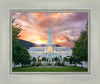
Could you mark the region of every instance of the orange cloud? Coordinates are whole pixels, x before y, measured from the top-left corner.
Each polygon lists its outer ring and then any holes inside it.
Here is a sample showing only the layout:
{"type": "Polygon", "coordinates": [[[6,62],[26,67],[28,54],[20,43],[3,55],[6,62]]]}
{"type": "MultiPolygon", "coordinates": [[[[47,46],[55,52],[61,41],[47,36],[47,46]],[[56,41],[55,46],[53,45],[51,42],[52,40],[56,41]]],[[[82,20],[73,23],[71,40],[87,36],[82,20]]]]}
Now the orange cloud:
{"type": "Polygon", "coordinates": [[[36,16],[34,17],[38,20],[42,20],[47,19],[49,18],[44,15],[45,14],[39,13],[30,13],[34,16],[36,16]]]}
{"type": "Polygon", "coordinates": [[[16,18],[15,23],[16,24],[21,25],[23,29],[20,33],[19,35],[22,36],[18,39],[21,39],[35,43],[46,43],[48,38],[48,29],[51,28],[53,32],[53,37],[54,43],[55,43],[62,46],[72,46],[74,45],[72,41],[75,40],[76,37],[79,37],[80,31],[83,25],[84,24],[86,23],[87,13],[33,13],[35,12],[31,13],[22,13],[18,12],[16,13],[17,12],[13,13],[13,17],[16,18]],[[67,40],[67,36],[69,39],[71,40],[67,40]],[[69,41],[72,40],[71,42],[69,41]],[[81,21],[82,19],[82,23],[81,21]],[[77,25],[78,23],[78,27],[77,25]]]}
{"type": "Polygon", "coordinates": [[[35,43],[40,44],[47,43],[47,40],[40,36],[37,36],[34,42],[35,43]]]}
{"type": "Polygon", "coordinates": [[[58,18],[62,15],[59,13],[52,13],[52,17],[57,18],[58,18]]]}
{"type": "Polygon", "coordinates": [[[20,19],[22,21],[26,20],[25,19],[25,15],[22,15],[20,19]]]}
{"type": "Polygon", "coordinates": [[[61,13],[66,16],[66,15],[70,15],[74,13],[61,13]]]}
{"type": "Polygon", "coordinates": [[[57,43],[63,43],[67,41],[67,37],[63,36],[59,36],[61,37],[58,37],[58,39],[54,40],[54,44],[55,43],[59,44],[57,43]]]}

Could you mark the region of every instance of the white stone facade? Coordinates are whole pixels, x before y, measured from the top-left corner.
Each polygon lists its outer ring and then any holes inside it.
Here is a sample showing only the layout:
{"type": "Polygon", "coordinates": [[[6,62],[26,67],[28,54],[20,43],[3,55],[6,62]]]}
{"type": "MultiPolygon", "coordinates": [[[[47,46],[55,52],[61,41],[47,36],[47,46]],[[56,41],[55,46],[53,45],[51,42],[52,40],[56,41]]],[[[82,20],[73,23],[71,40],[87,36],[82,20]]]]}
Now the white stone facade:
{"type": "Polygon", "coordinates": [[[69,47],[57,47],[53,42],[52,35],[52,31],[53,30],[49,29],[48,37],[48,41],[47,44],[44,44],[44,47],[30,47],[28,50],[32,58],[35,57],[36,57],[38,63],[40,59],[41,61],[42,57],[46,57],[46,62],[51,63],[53,63],[53,58],[58,57],[61,62],[62,62],[64,57],[69,56],[73,55],[72,54],[72,49],[69,47]]]}

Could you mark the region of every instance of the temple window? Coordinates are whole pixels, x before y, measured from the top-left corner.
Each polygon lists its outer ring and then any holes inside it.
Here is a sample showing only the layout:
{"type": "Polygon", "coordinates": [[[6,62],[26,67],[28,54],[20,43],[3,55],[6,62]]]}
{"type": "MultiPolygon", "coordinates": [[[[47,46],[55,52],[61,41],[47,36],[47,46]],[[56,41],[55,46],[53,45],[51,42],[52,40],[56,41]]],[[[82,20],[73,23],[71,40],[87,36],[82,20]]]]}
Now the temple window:
{"type": "Polygon", "coordinates": [[[48,52],[52,52],[52,47],[50,45],[48,48],[48,52]]]}

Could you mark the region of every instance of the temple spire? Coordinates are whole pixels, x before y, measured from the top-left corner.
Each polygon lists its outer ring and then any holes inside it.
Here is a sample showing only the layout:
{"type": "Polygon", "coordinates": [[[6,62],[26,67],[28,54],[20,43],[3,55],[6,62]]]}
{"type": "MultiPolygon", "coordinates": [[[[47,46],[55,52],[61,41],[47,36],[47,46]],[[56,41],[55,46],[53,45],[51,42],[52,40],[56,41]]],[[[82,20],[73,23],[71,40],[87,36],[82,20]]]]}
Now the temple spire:
{"type": "Polygon", "coordinates": [[[48,44],[53,44],[52,33],[51,27],[48,32],[48,44]]]}

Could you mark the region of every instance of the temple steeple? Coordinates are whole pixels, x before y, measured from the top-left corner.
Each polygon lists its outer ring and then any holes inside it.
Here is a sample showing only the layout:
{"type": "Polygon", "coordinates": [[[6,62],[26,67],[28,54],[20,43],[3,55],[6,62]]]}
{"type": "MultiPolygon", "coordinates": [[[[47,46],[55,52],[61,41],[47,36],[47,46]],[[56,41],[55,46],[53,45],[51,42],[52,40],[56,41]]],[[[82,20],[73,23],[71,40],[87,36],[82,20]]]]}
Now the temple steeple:
{"type": "Polygon", "coordinates": [[[53,44],[52,34],[52,30],[50,29],[49,28],[48,35],[48,44],[53,44]]]}

